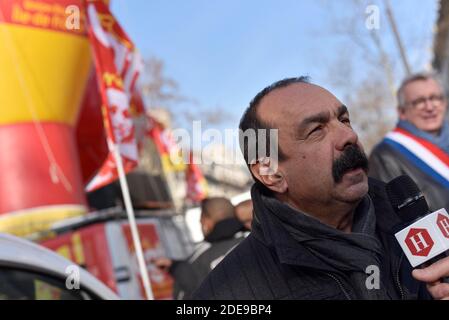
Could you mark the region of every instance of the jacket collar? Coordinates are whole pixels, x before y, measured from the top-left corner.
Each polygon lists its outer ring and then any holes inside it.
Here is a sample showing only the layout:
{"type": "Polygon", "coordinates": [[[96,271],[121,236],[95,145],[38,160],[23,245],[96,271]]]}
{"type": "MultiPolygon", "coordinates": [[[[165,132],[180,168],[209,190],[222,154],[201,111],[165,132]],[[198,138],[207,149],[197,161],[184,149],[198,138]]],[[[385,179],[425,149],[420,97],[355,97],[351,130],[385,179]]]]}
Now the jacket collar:
{"type": "MultiPolygon", "coordinates": [[[[337,272],[339,271],[325,265],[304,246],[287,233],[279,221],[270,215],[261,213],[264,209],[260,203],[261,195],[270,196],[255,184],[251,190],[254,208],[254,217],[252,234],[260,241],[275,250],[281,263],[313,269],[318,269],[327,272],[337,272]]],[[[383,183],[369,179],[369,194],[374,204],[376,215],[376,228],[380,238],[385,254],[389,254],[390,258],[390,267],[392,272],[396,273],[400,266],[402,252],[394,237],[394,226],[398,225],[400,221],[388,202],[383,183]]]]}
{"type": "Polygon", "coordinates": [[[231,238],[239,231],[245,231],[243,224],[238,220],[234,218],[230,218],[217,222],[214,227],[210,234],[205,237],[205,240],[209,242],[215,242],[231,238]]]}
{"type": "Polygon", "coordinates": [[[275,251],[281,263],[316,270],[320,270],[326,272],[336,272],[338,271],[324,264],[303,245],[297,241],[287,232],[278,219],[271,214],[267,212],[262,201],[262,195],[271,196],[265,192],[255,183],[251,190],[251,194],[253,201],[254,211],[254,215],[252,227],[252,235],[275,251]]]}

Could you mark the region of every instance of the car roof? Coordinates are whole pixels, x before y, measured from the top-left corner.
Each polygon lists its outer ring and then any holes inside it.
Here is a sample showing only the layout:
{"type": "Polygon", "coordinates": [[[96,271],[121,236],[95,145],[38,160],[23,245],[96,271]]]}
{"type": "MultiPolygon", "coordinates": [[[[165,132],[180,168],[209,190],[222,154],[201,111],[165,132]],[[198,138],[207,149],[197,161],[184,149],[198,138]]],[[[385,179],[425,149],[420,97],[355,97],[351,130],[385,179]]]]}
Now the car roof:
{"type": "MultiPolygon", "coordinates": [[[[43,272],[64,279],[68,277],[65,271],[68,266],[76,265],[75,263],[44,247],[27,240],[16,237],[8,234],[0,233],[0,266],[4,266],[31,269],[35,271],[43,272]]],[[[112,290],[84,269],[80,267],[80,284],[82,288],[94,294],[102,299],[115,300],[119,298],[112,290]]]]}

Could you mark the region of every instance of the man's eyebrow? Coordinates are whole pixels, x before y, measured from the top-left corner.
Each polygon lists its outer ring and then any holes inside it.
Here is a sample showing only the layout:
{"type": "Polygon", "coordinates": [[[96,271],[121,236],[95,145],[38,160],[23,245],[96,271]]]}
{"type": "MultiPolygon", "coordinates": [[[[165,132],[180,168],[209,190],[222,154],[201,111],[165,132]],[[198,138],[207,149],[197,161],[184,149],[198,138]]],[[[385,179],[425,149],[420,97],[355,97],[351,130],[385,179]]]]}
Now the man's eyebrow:
{"type": "Polygon", "coordinates": [[[302,129],[306,127],[310,124],[315,123],[324,123],[328,121],[329,121],[330,117],[329,112],[322,112],[308,117],[304,119],[303,120],[299,125],[299,128],[302,129]]]}
{"type": "MultiPolygon", "coordinates": [[[[297,135],[300,135],[310,124],[317,123],[325,123],[329,121],[330,120],[330,116],[329,112],[322,112],[308,117],[303,120],[298,126],[296,131],[297,135]]],[[[348,113],[348,108],[344,105],[340,105],[336,111],[337,117],[338,118],[347,113],[348,113]]]]}
{"type": "MultiPolygon", "coordinates": [[[[324,123],[328,121],[330,117],[328,112],[322,112],[311,116],[304,119],[299,126],[302,128],[312,123],[324,123]]],[[[340,117],[349,111],[345,105],[341,105],[337,108],[336,113],[338,119],[340,117]]]]}
{"type": "Polygon", "coordinates": [[[338,118],[347,113],[349,113],[347,107],[344,105],[342,105],[338,107],[337,112],[337,116],[338,118]]]}

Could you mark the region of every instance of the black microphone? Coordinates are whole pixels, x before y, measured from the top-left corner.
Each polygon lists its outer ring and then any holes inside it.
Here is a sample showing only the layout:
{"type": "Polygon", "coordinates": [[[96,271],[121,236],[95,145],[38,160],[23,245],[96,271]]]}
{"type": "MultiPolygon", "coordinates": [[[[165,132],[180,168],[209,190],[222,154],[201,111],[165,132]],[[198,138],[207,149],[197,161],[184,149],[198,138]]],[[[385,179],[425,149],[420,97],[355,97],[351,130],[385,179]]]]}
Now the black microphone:
{"type": "Polygon", "coordinates": [[[414,181],[408,175],[402,175],[387,183],[386,188],[387,195],[394,210],[403,223],[397,228],[401,230],[394,234],[413,268],[417,266],[425,267],[447,256],[446,252],[449,248],[449,216],[444,208],[433,212],[429,212],[429,207],[425,198],[421,191],[414,181]]]}
{"type": "Polygon", "coordinates": [[[393,208],[396,213],[404,223],[410,223],[429,213],[429,208],[426,199],[414,181],[407,175],[402,175],[390,181],[386,186],[386,191],[390,202],[393,208]]]}

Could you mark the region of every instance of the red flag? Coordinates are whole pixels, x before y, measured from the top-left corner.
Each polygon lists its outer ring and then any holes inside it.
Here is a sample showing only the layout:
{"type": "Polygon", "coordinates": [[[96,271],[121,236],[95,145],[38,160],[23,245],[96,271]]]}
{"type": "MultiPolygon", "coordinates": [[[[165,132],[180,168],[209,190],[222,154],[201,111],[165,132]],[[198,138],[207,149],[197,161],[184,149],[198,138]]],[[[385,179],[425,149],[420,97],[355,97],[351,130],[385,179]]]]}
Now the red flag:
{"type": "Polygon", "coordinates": [[[133,123],[130,108],[130,98],[138,76],[143,67],[143,63],[133,44],[110,12],[108,6],[101,0],[86,0],[87,12],[87,27],[94,57],[99,89],[101,93],[103,118],[109,150],[109,154],[98,173],[90,182],[87,187],[87,191],[91,191],[115,181],[118,177],[116,161],[112,152],[115,145],[118,149],[123,163],[125,174],[136,167],[138,162],[138,154],[133,123]]]}
{"type": "Polygon", "coordinates": [[[162,137],[162,133],[164,129],[163,125],[152,117],[149,117],[149,126],[148,135],[153,141],[161,157],[162,156],[168,154],[169,154],[169,150],[162,137]]]}
{"type": "Polygon", "coordinates": [[[165,128],[164,125],[152,117],[149,117],[149,124],[148,136],[152,139],[155,144],[160,156],[163,169],[165,173],[177,171],[177,172],[186,170],[186,166],[183,157],[182,151],[176,143],[171,131],[169,128],[165,128]]]}
{"type": "Polygon", "coordinates": [[[190,160],[187,166],[185,174],[187,187],[186,198],[191,200],[194,202],[199,202],[207,197],[208,190],[207,189],[207,183],[199,167],[194,163],[193,164],[193,159],[192,152],[190,152],[190,160]]]}

